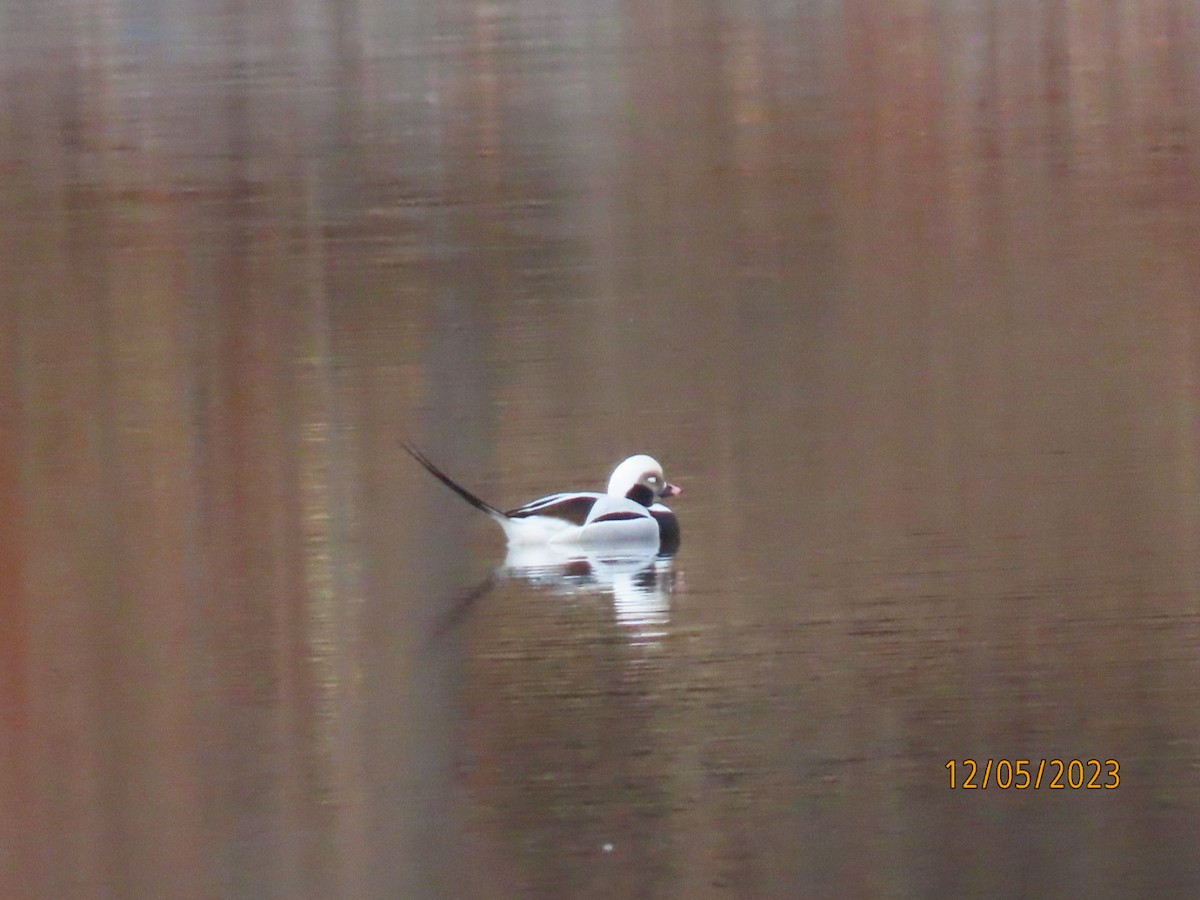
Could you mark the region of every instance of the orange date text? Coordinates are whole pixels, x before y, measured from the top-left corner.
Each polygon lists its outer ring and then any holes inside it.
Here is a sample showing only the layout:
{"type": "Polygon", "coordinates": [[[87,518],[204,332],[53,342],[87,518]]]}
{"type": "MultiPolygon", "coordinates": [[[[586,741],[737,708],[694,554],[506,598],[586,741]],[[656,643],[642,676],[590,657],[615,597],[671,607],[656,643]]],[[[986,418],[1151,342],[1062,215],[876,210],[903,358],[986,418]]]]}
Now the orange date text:
{"type": "Polygon", "coordinates": [[[1101,760],[1095,759],[973,759],[968,758],[959,760],[950,759],[945,766],[949,773],[949,789],[1052,790],[1068,789],[1072,790],[1089,789],[1112,790],[1120,786],[1120,763],[1114,759],[1101,760]]]}

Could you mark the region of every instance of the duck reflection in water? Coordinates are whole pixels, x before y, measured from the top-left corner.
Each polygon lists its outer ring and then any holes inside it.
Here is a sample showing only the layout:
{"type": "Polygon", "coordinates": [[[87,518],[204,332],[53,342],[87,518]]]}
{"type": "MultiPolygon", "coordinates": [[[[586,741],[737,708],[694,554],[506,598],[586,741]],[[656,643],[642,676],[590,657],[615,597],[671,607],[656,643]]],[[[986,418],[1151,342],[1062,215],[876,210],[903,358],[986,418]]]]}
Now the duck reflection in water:
{"type": "Polygon", "coordinates": [[[638,553],[622,548],[621,553],[540,546],[510,549],[504,565],[497,573],[506,578],[519,578],[533,585],[547,588],[564,597],[599,593],[612,595],[617,624],[637,631],[644,638],[660,637],[669,622],[671,597],[678,575],[673,566],[674,547],[663,553],[657,548],[638,553]]]}
{"type": "Polygon", "coordinates": [[[433,638],[438,639],[459,625],[477,602],[505,583],[517,580],[564,597],[611,595],[617,624],[628,631],[637,642],[656,640],[665,635],[670,619],[671,598],[680,576],[673,566],[673,553],[661,553],[655,550],[640,554],[624,551],[619,554],[574,548],[525,547],[511,550],[503,564],[481,582],[459,595],[434,629],[433,638]]]}

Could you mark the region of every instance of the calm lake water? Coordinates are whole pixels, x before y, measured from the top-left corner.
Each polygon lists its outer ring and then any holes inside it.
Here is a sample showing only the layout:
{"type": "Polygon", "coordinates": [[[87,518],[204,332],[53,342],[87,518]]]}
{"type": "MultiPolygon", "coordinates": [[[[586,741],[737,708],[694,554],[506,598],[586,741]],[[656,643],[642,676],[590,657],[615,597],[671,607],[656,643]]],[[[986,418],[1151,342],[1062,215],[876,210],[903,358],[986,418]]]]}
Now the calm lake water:
{"type": "Polygon", "coordinates": [[[1200,11],[1186,3],[548,3],[67,3],[0,9],[0,640],[0,897],[18,898],[720,898],[1200,895],[1200,331],[1200,11]],[[601,487],[621,457],[647,451],[682,485],[680,553],[624,568],[602,560],[538,570],[508,564],[500,530],[432,480],[399,448],[408,439],[483,497],[505,508],[558,489],[601,487]]]}

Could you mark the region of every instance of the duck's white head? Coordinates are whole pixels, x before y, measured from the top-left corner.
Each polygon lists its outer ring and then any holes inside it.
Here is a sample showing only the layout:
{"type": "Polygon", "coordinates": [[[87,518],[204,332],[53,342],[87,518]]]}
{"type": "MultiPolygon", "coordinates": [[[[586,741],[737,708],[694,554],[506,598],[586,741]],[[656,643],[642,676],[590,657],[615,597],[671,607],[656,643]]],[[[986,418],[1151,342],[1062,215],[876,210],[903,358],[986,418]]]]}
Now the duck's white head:
{"type": "Polygon", "coordinates": [[[681,493],[681,488],[667,482],[660,464],[650,456],[642,454],[633,456],[620,463],[613,472],[608,484],[608,495],[625,497],[649,507],[660,499],[672,497],[681,493]]]}

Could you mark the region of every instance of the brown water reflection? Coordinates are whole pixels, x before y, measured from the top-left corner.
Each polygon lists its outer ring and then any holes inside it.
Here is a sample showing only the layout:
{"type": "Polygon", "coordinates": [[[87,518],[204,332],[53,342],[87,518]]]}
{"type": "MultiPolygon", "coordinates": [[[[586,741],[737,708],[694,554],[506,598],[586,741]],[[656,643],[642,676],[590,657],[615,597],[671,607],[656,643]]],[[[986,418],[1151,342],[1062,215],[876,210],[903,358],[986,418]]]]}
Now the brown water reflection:
{"type": "Polygon", "coordinates": [[[403,897],[1190,896],[1200,891],[1200,723],[1197,415],[1198,18],[1189,6],[1164,0],[1147,4],[779,4],[331,6],[27,4],[0,13],[0,447],[0,897],[403,897]],[[628,452],[651,451],[683,485],[683,551],[646,583],[498,574],[501,541],[397,451],[403,435],[497,503],[598,482],[628,452]],[[948,758],[1117,758],[1122,784],[1114,791],[950,791],[948,758]]]}

